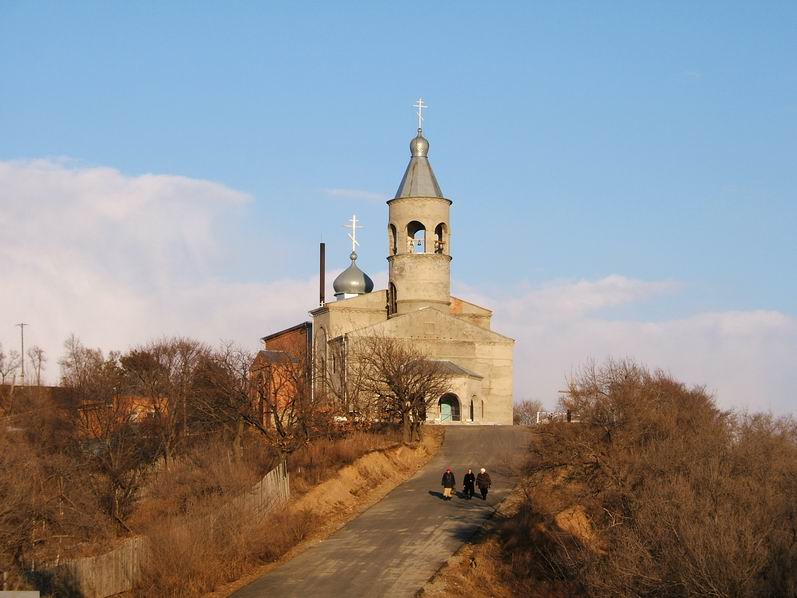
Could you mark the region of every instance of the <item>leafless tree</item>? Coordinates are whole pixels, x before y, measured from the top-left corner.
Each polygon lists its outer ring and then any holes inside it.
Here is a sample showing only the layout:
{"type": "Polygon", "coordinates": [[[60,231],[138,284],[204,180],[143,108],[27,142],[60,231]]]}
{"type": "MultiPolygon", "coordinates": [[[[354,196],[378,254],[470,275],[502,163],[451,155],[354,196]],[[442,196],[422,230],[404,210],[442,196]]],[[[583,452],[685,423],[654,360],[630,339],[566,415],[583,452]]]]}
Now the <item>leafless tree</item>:
{"type": "Polygon", "coordinates": [[[325,408],[320,396],[313,396],[311,380],[310,357],[298,346],[292,350],[285,351],[281,356],[262,361],[255,360],[251,368],[251,378],[257,399],[258,411],[254,418],[249,418],[248,422],[267,438],[269,443],[277,449],[283,458],[311,440],[329,430],[329,419],[332,413],[325,408]]]}
{"type": "Polygon", "coordinates": [[[369,380],[366,362],[357,358],[358,347],[355,341],[353,351],[348,337],[341,336],[329,343],[326,360],[317,360],[315,371],[315,392],[320,402],[336,416],[343,417],[353,427],[362,426],[367,427],[378,418],[378,402],[372,391],[372,385],[369,380]]]}
{"type": "Polygon", "coordinates": [[[216,350],[211,351],[204,355],[199,366],[194,391],[194,406],[199,416],[212,426],[219,426],[231,436],[234,453],[237,458],[241,458],[244,430],[247,425],[256,428],[262,421],[255,399],[256,394],[250,369],[254,360],[254,354],[232,343],[226,343],[216,350]]]}
{"type": "Polygon", "coordinates": [[[128,392],[146,398],[150,412],[149,421],[150,427],[159,440],[161,456],[168,467],[178,446],[188,433],[189,405],[193,391],[197,369],[209,350],[206,346],[197,341],[185,338],[165,338],[136,348],[120,358],[126,377],[128,392]]]}
{"type": "Polygon", "coordinates": [[[313,397],[311,390],[311,374],[307,356],[300,346],[293,351],[274,352],[266,358],[260,358],[232,345],[227,345],[209,355],[201,367],[196,396],[197,403],[209,417],[219,418],[239,430],[236,437],[240,438],[240,427],[245,425],[256,431],[284,458],[316,436],[327,431],[330,416],[319,399],[313,397]]]}
{"type": "Polygon", "coordinates": [[[533,425],[536,421],[537,413],[544,410],[541,401],[534,399],[525,399],[513,404],[513,423],[516,425],[533,425]]]}
{"type": "Polygon", "coordinates": [[[137,498],[147,470],[152,461],[153,455],[149,440],[136,420],[136,404],[125,392],[127,380],[119,352],[110,352],[107,357],[98,349],[86,348],[73,334],[65,343],[65,354],[61,361],[62,371],[62,384],[72,392],[77,399],[78,425],[81,448],[79,457],[90,469],[94,490],[110,516],[122,525],[137,498]]]}
{"type": "Polygon", "coordinates": [[[80,413],[81,432],[87,443],[84,457],[93,471],[91,478],[97,495],[111,517],[126,528],[125,519],[132,510],[156,453],[136,420],[135,405],[126,397],[117,396],[107,403],[82,406],[80,413]]]}
{"type": "Polygon", "coordinates": [[[62,371],[61,382],[63,387],[70,389],[78,402],[89,401],[100,402],[109,400],[115,393],[113,386],[106,383],[106,377],[101,374],[107,374],[112,377],[116,376],[116,369],[110,366],[115,360],[111,359],[107,362],[101,350],[86,347],[74,334],[69,336],[64,344],[64,353],[59,363],[62,371]]]}
{"type": "Polygon", "coordinates": [[[28,357],[33,367],[36,379],[36,385],[41,387],[41,375],[46,366],[47,358],[44,350],[38,346],[34,345],[27,352],[28,357]]]}
{"type": "Polygon", "coordinates": [[[12,350],[7,353],[3,351],[2,345],[0,343],[0,384],[5,385],[9,380],[13,380],[16,376],[16,372],[19,368],[21,363],[20,356],[17,351],[12,350]]]}
{"type": "Polygon", "coordinates": [[[366,391],[376,398],[383,418],[401,424],[405,442],[420,440],[427,410],[432,405],[449,389],[451,375],[446,370],[441,362],[432,360],[423,352],[407,341],[379,336],[364,336],[352,339],[347,365],[361,369],[366,391]]]}

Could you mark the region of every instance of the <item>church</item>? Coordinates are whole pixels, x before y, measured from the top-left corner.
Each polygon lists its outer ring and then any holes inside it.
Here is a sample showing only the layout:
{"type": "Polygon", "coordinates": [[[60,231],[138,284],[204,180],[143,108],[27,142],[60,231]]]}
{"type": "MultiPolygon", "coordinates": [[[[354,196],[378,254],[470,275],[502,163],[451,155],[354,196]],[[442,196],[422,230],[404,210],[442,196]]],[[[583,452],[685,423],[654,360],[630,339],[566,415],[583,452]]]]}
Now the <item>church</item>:
{"type": "MultiPolygon", "coordinates": [[[[419,129],[410,143],[410,160],[395,196],[387,202],[387,259],[389,267],[388,289],[374,290],[374,282],[356,265],[357,253],[352,251],[349,266],[334,280],[335,301],[324,301],[324,260],[322,252],[321,293],[320,306],[309,312],[313,320],[265,337],[260,359],[272,357],[293,338],[302,337],[297,346],[306,347],[317,367],[329,367],[330,347],[358,336],[369,335],[406,340],[443,365],[450,375],[450,387],[427,412],[427,423],[512,424],[514,340],[492,330],[490,310],[451,295],[452,230],[451,223],[452,200],[444,196],[429,162],[429,143],[423,134],[419,102],[419,129]]],[[[356,246],[357,220],[354,216],[351,223],[353,250],[356,246]]]]}

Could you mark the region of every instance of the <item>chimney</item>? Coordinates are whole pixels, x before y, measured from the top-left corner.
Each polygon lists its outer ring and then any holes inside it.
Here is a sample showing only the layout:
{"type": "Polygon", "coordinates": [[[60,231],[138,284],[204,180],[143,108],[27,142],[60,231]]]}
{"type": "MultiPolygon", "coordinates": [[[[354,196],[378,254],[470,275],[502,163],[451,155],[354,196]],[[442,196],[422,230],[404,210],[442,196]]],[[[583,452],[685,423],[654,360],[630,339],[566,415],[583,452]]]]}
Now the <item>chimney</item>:
{"type": "Polygon", "coordinates": [[[325,243],[321,242],[320,245],[320,285],[319,289],[320,295],[320,306],[325,306],[325,243]]]}

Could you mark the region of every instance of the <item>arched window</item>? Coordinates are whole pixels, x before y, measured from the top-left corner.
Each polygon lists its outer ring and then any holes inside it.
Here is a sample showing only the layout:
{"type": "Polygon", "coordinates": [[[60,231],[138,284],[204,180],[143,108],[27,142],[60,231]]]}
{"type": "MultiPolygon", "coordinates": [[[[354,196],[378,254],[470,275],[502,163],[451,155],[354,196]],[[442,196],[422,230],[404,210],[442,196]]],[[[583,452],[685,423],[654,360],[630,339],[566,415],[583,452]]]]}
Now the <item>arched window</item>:
{"type": "Polygon", "coordinates": [[[440,417],[441,422],[452,421],[461,421],[460,404],[458,397],[452,393],[447,393],[441,397],[439,401],[440,417]]]}
{"type": "Polygon", "coordinates": [[[470,414],[469,412],[470,417],[470,421],[473,422],[475,414],[474,410],[475,396],[470,400],[470,410],[469,408],[470,414]]]}
{"type": "Polygon", "coordinates": [[[407,226],[407,233],[408,253],[426,253],[426,230],[423,224],[417,221],[412,221],[407,226]]]}
{"type": "Polygon", "coordinates": [[[448,241],[447,234],[447,227],[445,223],[439,223],[435,229],[435,253],[440,254],[446,254],[448,241]]]}
{"type": "Polygon", "coordinates": [[[319,328],[315,338],[316,371],[318,375],[325,376],[327,372],[326,368],[327,364],[327,335],[324,328],[319,328]]]}
{"type": "Polygon", "coordinates": [[[389,247],[390,255],[397,255],[397,230],[395,225],[391,223],[388,228],[389,242],[389,247]]]}
{"type": "Polygon", "coordinates": [[[391,282],[388,288],[388,314],[391,315],[397,313],[397,293],[395,284],[391,282]]]}

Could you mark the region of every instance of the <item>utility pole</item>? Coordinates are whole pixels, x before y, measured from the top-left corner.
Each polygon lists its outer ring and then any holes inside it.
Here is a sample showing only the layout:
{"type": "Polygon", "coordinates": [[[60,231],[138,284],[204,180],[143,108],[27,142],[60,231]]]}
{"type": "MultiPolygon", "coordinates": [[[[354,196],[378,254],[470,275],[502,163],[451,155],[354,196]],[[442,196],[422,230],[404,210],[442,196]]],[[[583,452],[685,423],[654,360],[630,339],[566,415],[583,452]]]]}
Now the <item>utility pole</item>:
{"type": "Polygon", "coordinates": [[[15,325],[20,327],[21,339],[21,370],[20,385],[24,387],[25,381],[25,372],[24,363],[25,359],[24,342],[24,327],[30,325],[25,323],[19,323],[15,325]]]}

